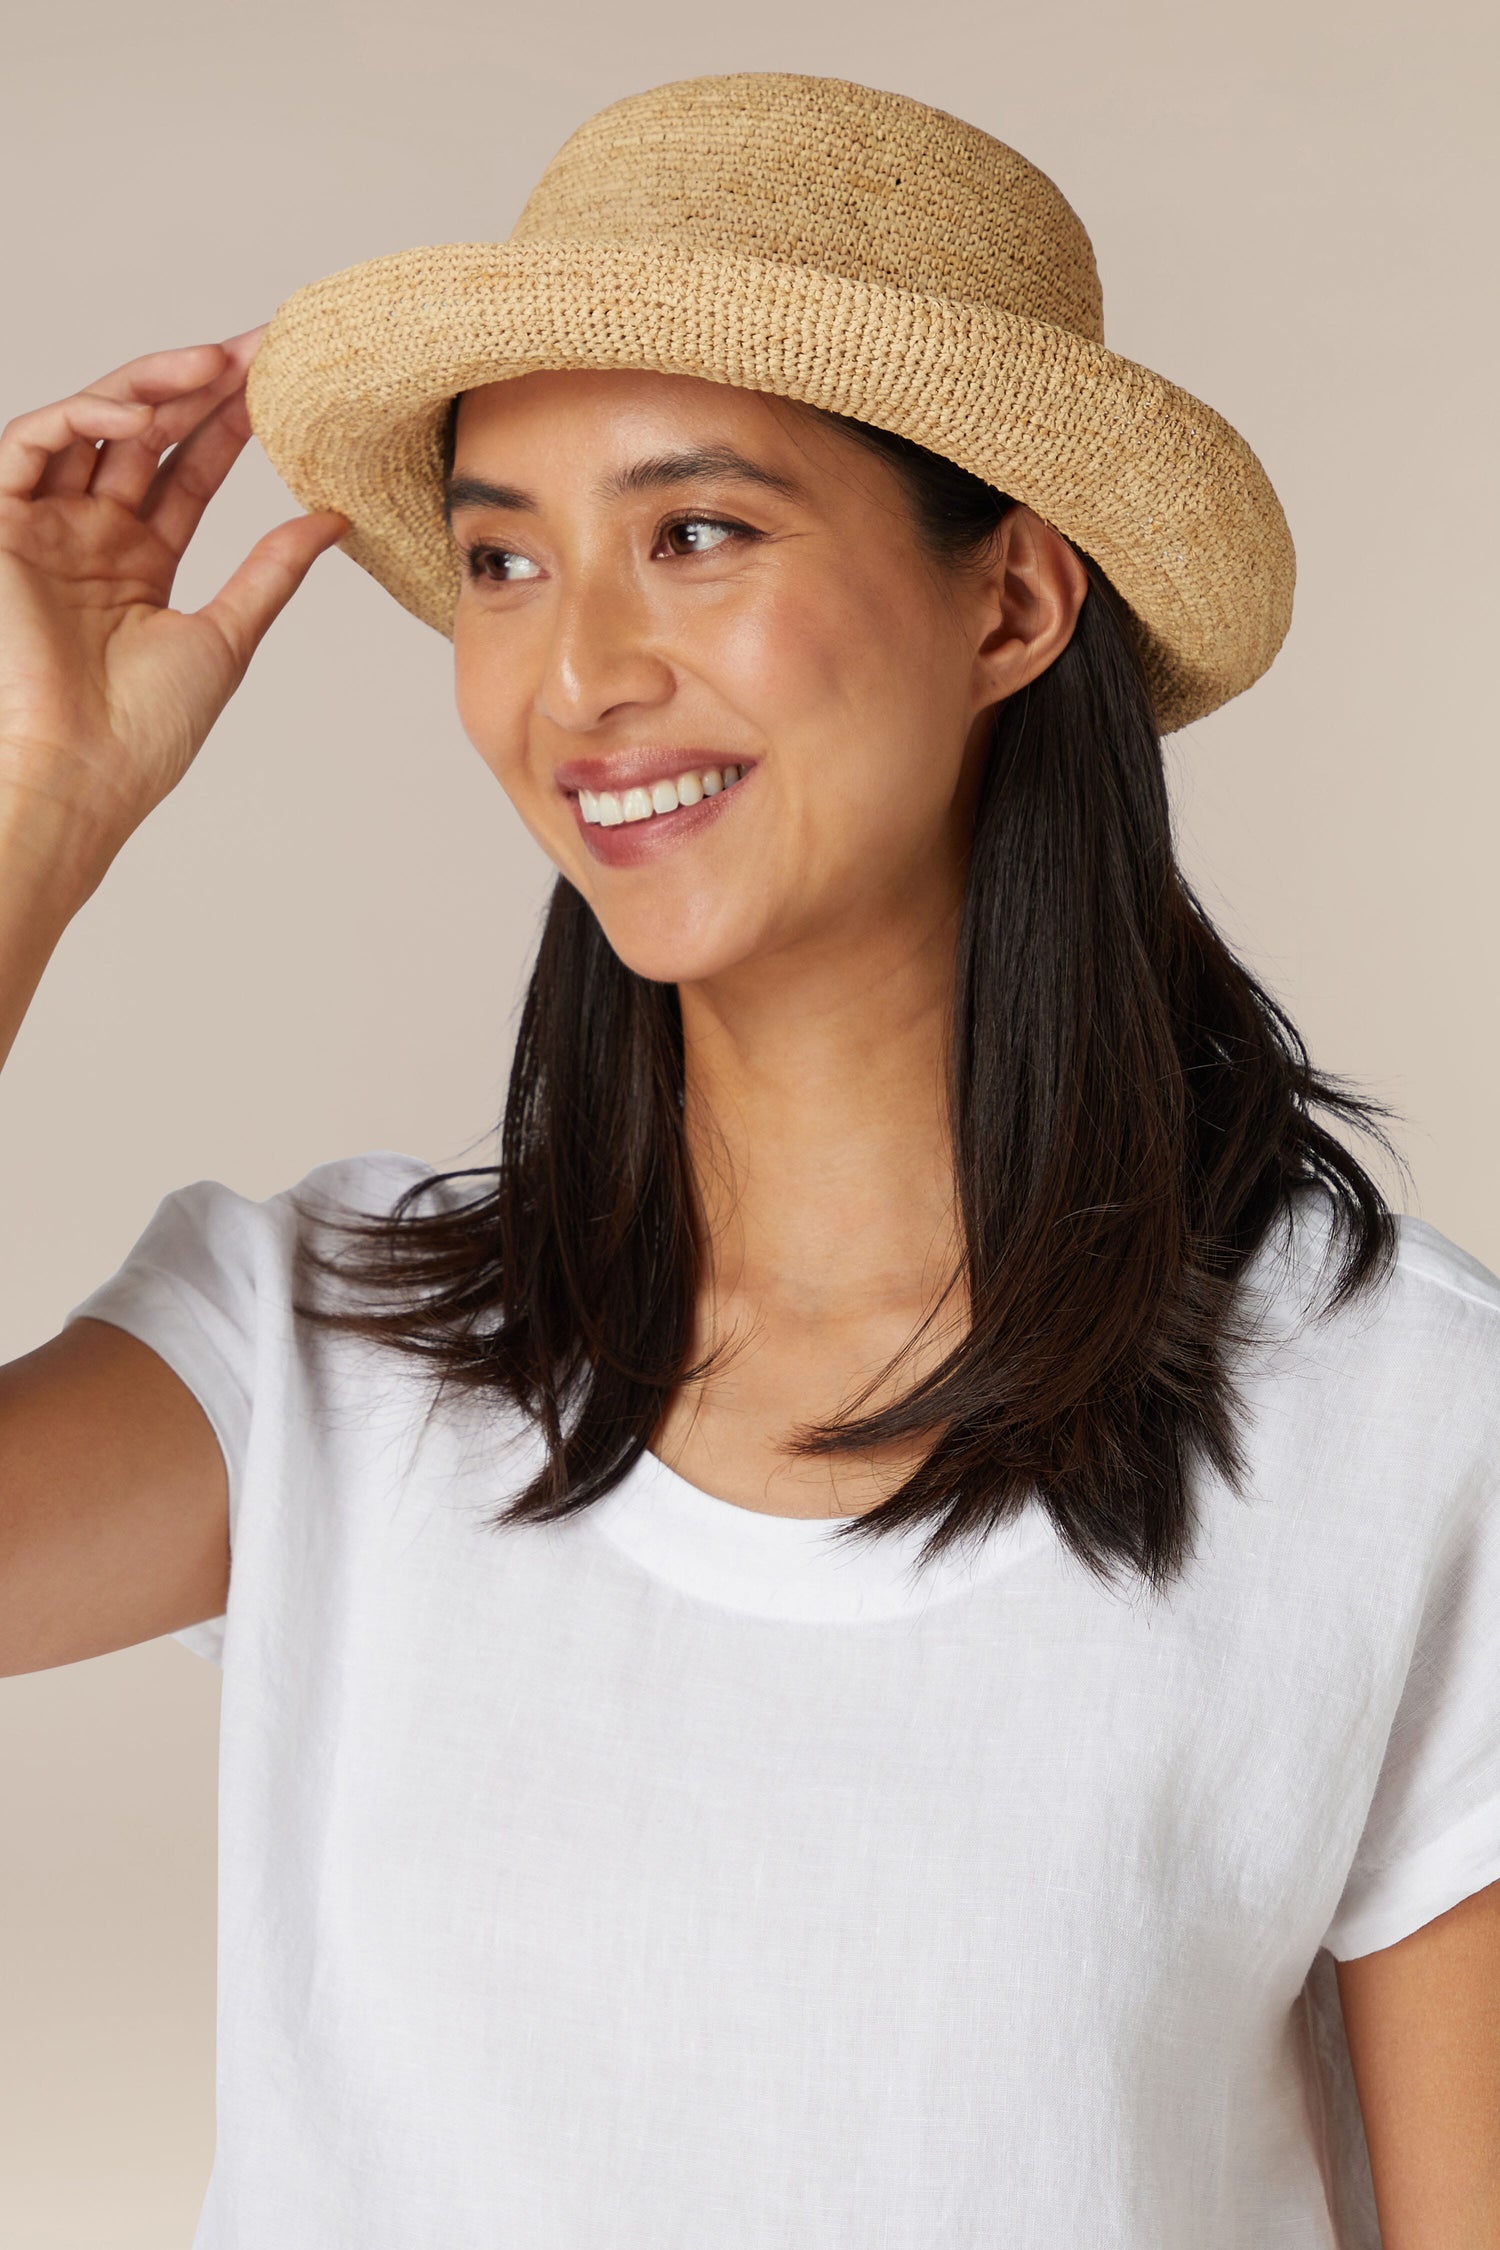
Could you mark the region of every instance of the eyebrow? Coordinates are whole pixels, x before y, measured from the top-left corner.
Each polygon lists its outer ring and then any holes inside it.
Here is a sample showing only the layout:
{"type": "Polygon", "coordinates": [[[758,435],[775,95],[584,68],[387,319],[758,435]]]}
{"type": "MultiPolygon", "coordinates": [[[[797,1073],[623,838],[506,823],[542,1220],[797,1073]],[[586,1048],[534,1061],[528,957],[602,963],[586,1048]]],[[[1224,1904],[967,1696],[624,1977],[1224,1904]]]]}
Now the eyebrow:
{"type": "MultiPolygon", "coordinates": [[[[796,500],[807,500],[806,488],[793,478],[766,468],[725,443],[644,458],[601,480],[596,489],[600,499],[619,499],[634,493],[709,477],[752,483],[796,500]]],[[[484,507],[536,513],[539,505],[534,496],[519,487],[497,484],[473,475],[461,474],[448,477],[443,489],[443,515],[450,528],[453,515],[461,508],[484,507]]]]}

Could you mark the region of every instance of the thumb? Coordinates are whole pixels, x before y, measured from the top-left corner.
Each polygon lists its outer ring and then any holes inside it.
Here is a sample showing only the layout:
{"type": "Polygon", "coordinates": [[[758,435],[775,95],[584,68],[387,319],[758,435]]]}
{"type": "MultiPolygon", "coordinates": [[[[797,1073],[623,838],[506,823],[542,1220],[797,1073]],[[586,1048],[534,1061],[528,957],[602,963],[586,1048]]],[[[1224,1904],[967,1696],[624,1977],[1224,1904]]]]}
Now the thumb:
{"type": "Polygon", "coordinates": [[[242,674],[262,637],[303,580],[315,559],[350,530],[349,519],[334,511],[320,511],[296,517],[272,529],[260,539],[216,595],[195,614],[217,628],[230,650],[242,674]]]}

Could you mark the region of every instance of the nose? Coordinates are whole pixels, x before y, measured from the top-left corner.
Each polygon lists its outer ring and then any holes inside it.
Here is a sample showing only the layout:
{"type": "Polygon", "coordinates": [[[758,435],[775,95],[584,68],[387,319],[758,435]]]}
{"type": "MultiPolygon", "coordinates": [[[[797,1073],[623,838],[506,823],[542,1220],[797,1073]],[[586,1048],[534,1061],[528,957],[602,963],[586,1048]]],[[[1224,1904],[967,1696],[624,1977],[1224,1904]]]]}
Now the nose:
{"type": "Polygon", "coordinates": [[[535,703],[541,716],[564,732],[588,733],[624,710],[656,707],[670,696],[673,678],[671,666],[651,645],[650,612],[640,593],[630,585],[627,573],[601,565],[570,577],[557,594],[535,703]]]}

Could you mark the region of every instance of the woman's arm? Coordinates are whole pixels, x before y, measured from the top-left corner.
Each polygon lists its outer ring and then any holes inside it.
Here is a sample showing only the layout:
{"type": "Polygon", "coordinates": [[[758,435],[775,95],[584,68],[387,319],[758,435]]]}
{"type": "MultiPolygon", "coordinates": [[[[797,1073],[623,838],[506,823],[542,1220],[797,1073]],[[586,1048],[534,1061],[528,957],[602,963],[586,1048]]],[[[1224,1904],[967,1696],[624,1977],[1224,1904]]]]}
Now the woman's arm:
{"type": "MultiPolygon", "coordinates": [[[[0,1674],[24,1673],[100,1654],[223,1613],[228,1579],[227,1483],[217,1440],[203,1410],[180,1379],[145,1344],[100,1321],[82,1320],[0,1372],[0,1674]]],[[[45,966],[75,910],[94,885],[80,836],[63,814],[42,800],[0,797],[0,1063],[8,1053],[45,966]]]]}
{"type": "Polygon", "coordinates": [[[1347,2038],[1369,2148],[1383,2250],[1496,2250],[1500,2243],[1500,1883],[1493,1883],[1392,1946],[1335,1966],[1347,2038]]]}
{"type": "MultiPolygon", "coordinates": [[[[345,520],[333,514],[295,518],[262,538],[212,602],[190,614],[168,607],[177,566],[205,508],[249,434],[243,382],[260,330],[228,342],[145,355],[70,398],[20,416],[0,430],[0,1064],[7,1057],[52,951],[131,833],[184,774],[270,623],[345,520]]],[[[145,1344],[100,1320],[84,1319],[0,1371],[0,1674],[24,1672],[96,1655],[221,1613],[229,1567],[227,1476],[212,1425],[185,1383],[145,1344]]]]}

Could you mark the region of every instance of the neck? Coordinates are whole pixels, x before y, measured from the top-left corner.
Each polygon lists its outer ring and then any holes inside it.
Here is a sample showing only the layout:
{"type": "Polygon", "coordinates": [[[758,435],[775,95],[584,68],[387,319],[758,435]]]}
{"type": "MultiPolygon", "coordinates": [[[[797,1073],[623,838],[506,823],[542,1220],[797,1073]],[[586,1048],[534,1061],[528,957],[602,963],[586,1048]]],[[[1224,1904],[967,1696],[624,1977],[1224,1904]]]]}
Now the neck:
{"type": "Polygon", "coordinates": [[[808,945],[706,983],[680,986],[685,1058],[685,1127],[709,1247],[707,1283],[721,1310],[733,1303],[767,1314],[785,1305],[802,1321],[910,1311],[929,1304],[952,1272],[956,1247],[953,1165],[946,1111],[946,1073],[957,915],[947,903],[914,930],[909,920],[849,945],[808,945]]]}

